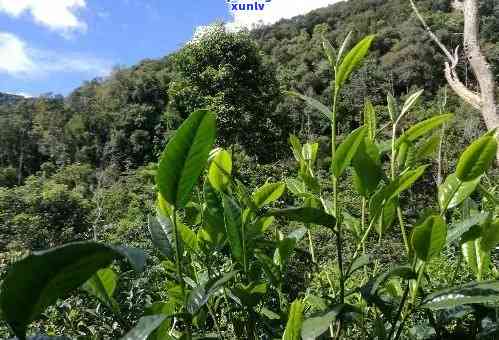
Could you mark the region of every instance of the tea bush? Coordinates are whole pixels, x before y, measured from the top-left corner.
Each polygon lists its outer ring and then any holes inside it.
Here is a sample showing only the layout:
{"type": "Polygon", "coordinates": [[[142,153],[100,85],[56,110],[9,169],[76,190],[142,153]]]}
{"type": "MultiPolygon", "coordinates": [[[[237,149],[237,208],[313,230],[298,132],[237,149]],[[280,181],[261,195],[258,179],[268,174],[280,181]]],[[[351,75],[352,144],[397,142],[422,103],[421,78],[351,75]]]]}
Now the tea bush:
{"type": "MultiPolygon", "coordinates": [[[[349,35],[337,52],[326,39],[323,46],[333,78],[331,82],[331,107],[297,92],[288,93],[322,114],[330,124],[327,167],[318,141],[302,141],[292,134],[289,139],[297,170],[276,181],[275,169],[265,169],[263,177],[272,178],[253,189],[241,179],[244,170],[232,161],[246,158],[216,146],[216,114],[208,110],[196,110],[184,121],[166,146],[155,169],[156,189],[155,211],[148,218],[148,228],[155,251],[91,242],[77,242],[31,254],[11,265],[3,281],[0,299],[2,314],[12,333],[22,340],[27,338],[29,326],[41,318],[45,310],[78,288],[96,299],[108,325],[112,322],[110,334],[125,333],[123,339],[263,338],[312,339],[321,337],[394,339],[407,338],[486,338],[498,333],[497,313],[499,286],[491,254],[499,240],[499,224],[495,183],[488,175],[498,147],[492,132],[475,137],[436,186],[428,170],[446,137],[444,125],[451,123],[454,115],[446,112],[443,104],[430,116],[412,116],[423,90],[415,91],[400,102],[389,94],[383,120],[367,97],[359,126],[340,140],[338,134],[338,101],[348,80],[367,54],[375,36],[365,37],[348,52],[349,35]],[[424,195],[410,190],[417,183],[423,183],[424,195]],[[146,258],[145,252],[158,259],[153,266],[146,258]],[[148,270],[134,282],[132,271],[142,272],[148,270]],[[143,314],[133,327],[130,323],[136,314],[143,314]],[[125,299],[121,295],[125,289],[129,292],[125,299]]],[[[70,326],[75,317],[70,313],[65,315],[70,326]]],[[[98,337],[99,331],[94,329],[91,333],[98,337]]]]}

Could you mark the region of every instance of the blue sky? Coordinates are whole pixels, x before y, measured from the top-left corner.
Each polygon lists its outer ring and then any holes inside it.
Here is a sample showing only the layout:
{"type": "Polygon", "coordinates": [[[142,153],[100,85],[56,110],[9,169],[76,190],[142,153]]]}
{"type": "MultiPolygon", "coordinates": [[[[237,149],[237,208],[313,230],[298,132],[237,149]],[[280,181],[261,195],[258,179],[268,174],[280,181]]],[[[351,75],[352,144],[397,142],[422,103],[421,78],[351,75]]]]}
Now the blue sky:
{"type": "Polygon", "coordinates": [[[0,92],[17,93],[29,95],[37,95],[50,92],[65,95],[85,81],[98,76],[107,76],[114,66],[130,66],[145,58],[159,58],[179,48],[190,39],[198,27],[222,20],[235,27],[251,27],[257,23],[270,24],[284,17],[291,17],[337,1],[333,0],[272,0],[262,12],[231,12],[226,0],[173,1],[169,0],[0,0],[0,92]]]}

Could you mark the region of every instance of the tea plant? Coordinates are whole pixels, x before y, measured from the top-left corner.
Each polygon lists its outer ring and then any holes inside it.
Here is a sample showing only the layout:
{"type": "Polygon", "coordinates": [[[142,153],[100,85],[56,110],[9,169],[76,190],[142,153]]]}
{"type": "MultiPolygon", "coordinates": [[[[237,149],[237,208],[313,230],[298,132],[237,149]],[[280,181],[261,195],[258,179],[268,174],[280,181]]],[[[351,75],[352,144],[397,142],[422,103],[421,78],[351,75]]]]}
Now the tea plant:
{"type": "Polygon", "coordinates": [[[337,103],[344,85],[366,55],[375,36],[367,36],[347,52],[349,35],[337,53],[328,41],[323,44],[334,77],[331,83],[331,108],[301,94],[292,93],[323,114],[331,124],[331,151],[330,178],[322,178],[316,173],[319,143],[309,142],[302,144],[296,136],[290,136],[291,149],[299,167],[297,177],[267,183],[253,191],[246,187],[233,171],[232,156],[228,150],[215,148],[216,114],[207,110],[196,111],[187,118],[166,145],[156,171],[157,196],[156,215],[149,218],[150,235],[164,270],[165,299],[144,307],[144,315],[132,329],[121,316],[119,304],[114,297],[118,276],[111,266],[114,260],[127,259],[137,271],[144,268],[146,261],[143,251],[91,242],[81,242],[31,254],[11,267],[2,285],[0,304],[3,316],[18,339],[26,339],[29,324],[39,318],[46,307],[80,287],[112,312],[126,339],[260,338],[313,339],[320,337],[349,338],[355,332],[364,338],[393,339],[428,334],[438,338],[451,337],[456,330],[452,322],[463,319],[473,325],[468,333],[472,338],[497,333],[497,305],[499,301],[499,281],[491,280],[495,273],[490,254],[499,241],[499,223],[496,200],[486,184],[486,173],[493,161],[498,146],[493,132],[484,135],[470,145],[462,154],[455,169],[437,189],[438,196],[413,226],[405,215],[406,193],[427,172],[429,159],[444,138],[440,128],[454,116],[441,114],[401,129],[423,91],[409,95],[400,109],[392,96],[388,96],[387,105],[390,121],[380,128],[374,106],[366,99],[361,125],[338,143],[337,103]],[[294,253],[309,255],[313,264],[309,274],[313,276],[319,262],[312,236],[312,225],[324,226],[334,235],[338,282],[329,277],[324,297],[303,292],[296,298],[285,291],[286,270],[294,253]],[[431,287],[438,278],[430,276],[427,267],[445,248],[461,250],[461,256],[476,277],[476,281],[435,290],[431,287]],[[388,229],[397,224],[405,251],[403,263],[391,263],[387,271],[369,256],[369,251],[384,244],[388,229]],[[360,216],[350,214],[341,198],[338,183],[352,176],[354,187],[361,199],[360,216]],[[280,200],[286,189],[300,202],[296,207],[277,208],[273,205],[280,200]],[[277,221],[295,221],[303,226],[286,235],[277,221]],[[308,253],[297,246],[306,236],[308,240],[308,253]],[[390,129],[388,141],[380,139],[390,129]]]}

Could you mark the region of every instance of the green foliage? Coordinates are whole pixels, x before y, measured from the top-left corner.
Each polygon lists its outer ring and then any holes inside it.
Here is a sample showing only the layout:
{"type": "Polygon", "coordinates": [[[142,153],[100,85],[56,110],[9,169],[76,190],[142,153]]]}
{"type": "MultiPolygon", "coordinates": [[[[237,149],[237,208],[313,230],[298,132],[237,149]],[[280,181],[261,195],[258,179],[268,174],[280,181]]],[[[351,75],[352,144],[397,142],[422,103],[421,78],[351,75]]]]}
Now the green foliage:
{"type": "Polygon", "coordinates": [[[128,258],[137,270],[142,270],[145,264],[144,254],[137,250],[107,246],[97,243],[86,242],[71,244],[43,252],[36,252],[17,263],[10,269],[2,285],[0,303],[3,315],[17,336],[25,338],[28,324],[39,317],[43,310],[61,297],[77,288],[91,278],[97,271],[110,265],[113,260],[122,257],[128,258]]]}
{"type": "Polygon", "coordinates": [[[412,233],[411,244],[416,256],[422,261],[427,262],[432,258],[438,255],[441,251],[446,243],[447,231],[447,226],[441,216],[434,215],[427,218],[420,225],[416,226],[412,233]]]}
{"type": "Polygon", "coordinates": [[[159,165],[157,180],[160,192],[166,201],[178,208],[183,208],[189,200],[193,188],[206,163],[215,138],[216,129],[215,124],[216,117],[214,113],[204,110],[194,112],[188,119],[186,119],[175,135],[169,142],[162,155],[159,165]]]}
{"type": "Polygon", "coordinates": [[[456,170],[456,177],[463,182],[472,181],[484,173],[491,165],[495,157],[497,148],[497,142],[493,134],[489,133],[477,140],[464,151],[458,162],[456,170]]]}
{"type": "MultiPolygon", "coordinates": [[[[220,25],[162,61],[145,61],[133,68],[116,70],[108,79],[86,83],[65,99],[54,97],[9,101],[9,108],[0,107],[0,223],[2,248],[44,248],[73,240],[91,238],[143,246],[151,256],[145,274],[121,273],[107,262],[76,283],[97,299],[76,295],[64,301],[51,299],[42,321],[28,331],[41,329],[46,333],[118,338],[129,331],[127,338],[313,338],[322,336],[331,325],[336,338],[404,338],[428,333],[437,338],[451,338],[469,324],[468,338],[494,331],[498,320],[493,310],[495,281],[485,281],[497,272],[490,255],[498,240],[496,174],[489,170],[495,143],[487,134],[465,151],[452,174],[459,151],[481,134],[479,116],[450,96],[447,109],[440,99],[429,99],[443,82],[442,63],[404,4],[393,0],[380,3],[346,2],[248,33],[229,33],[220,25]],[[294,175],[284,145],[291,130],[291,149],[298,167],[294,175]],[[231,149],[213,149],[215,119],[204,108],[217,112],[218,144],[231,149]],[[164,145],[164,135],[168,144],[158,166],[136,167],[157,159],[164,145]],[[291,88],[306,94],[280,97],[281,90],[291,88]],[[438,190],[433,181],[449,174],[438,190]],[[377,39],[358,37],[378,30],[377,39]],[[346,50],[353,39],[361,41],[350,51],[346,50]],[[467,283],[472,274],[481,282],[467,283]],[[333,45],[343,41],[337,53],[333,45]],[[406,230],[413,230],[409,243],[406,230]],[[279,163],[261,164],[279,158],[279,163]],[[321,136],[328,130],[333,138],[321,136]]],[[[421,1],[421,7],[432,5],[429,20],[445,43],[450,43],[461,25],[444,2],[421,1]]],[[[482,5],[484,34],[493,42],[493,6],[486,0],[482,5]]],[[[10,254],[0,254],[0,277],[5,264],[15,261],[10,254]]],[[[13,286],[5,279],[2,288],[13,286]]],[[[489,43],[487,53],[496,53],[489,43]]],[[[56,297],[66,298],[67,290],[56,297]]]]}

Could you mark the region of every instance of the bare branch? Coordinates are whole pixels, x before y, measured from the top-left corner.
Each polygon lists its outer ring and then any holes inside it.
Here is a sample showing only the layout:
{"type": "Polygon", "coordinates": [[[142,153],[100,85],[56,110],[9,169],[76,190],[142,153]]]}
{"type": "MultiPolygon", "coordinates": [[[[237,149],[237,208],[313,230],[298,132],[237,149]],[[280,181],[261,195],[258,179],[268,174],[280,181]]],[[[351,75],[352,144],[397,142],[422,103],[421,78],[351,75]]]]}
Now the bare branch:
{"type": "Polygon", "coordinates": [[[411,5],[417,17],[428,34],[439,47],[446,56],[448,60],[445,64],[445,77],[451,88],[465,101],[478,110],[481,110],[481,100],[479,94],[474,93],[465,86],[459,78],[456,70],[459,60],[458,47],[454,51],[453,55],[433,32],[426,22],[424,18],[423,18],[413,0],[410,0],[411,5]]]}

